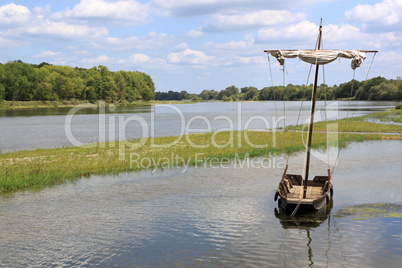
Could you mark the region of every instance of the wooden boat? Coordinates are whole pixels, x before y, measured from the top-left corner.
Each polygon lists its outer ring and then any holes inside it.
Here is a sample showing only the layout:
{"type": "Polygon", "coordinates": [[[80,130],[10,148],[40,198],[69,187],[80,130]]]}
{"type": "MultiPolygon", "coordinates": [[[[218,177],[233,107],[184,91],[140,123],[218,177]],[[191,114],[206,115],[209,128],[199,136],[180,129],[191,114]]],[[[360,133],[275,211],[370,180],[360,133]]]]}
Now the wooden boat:
{"type": "Polygon", "coordinates": [[[275,57],[283,66],[285,58],[298,58],[303,61],[315,65],[315,74],[311,102],[310,120],[308,129],[306,150],[305,155],[304,174],[304,178],[298,174],[287,174],[288,165],[286,167],[275,195],[275,202],[277,199],[280,206],[288,211],[293,211],[293,216],[298,211],[318,210],[329,204],[329,199],[328,194],[333,195],[333,187],[331,179],[331,172],[329,168],[327,174],[316,176],[311,180],[309,180],[309,175],[312,139],[316,98],[319,66],[329,63],[340,57],[345,58],[352,59],[351,64],[352,69],[354,70],[361,65],[366,57],[366,53],[371,52],[375,53],[379,51],[371,50],[327,50],[321,49],[322,29],[322,20],[321,20],[317,42],[317,48],[313,50],[265,50],[265,52],[275,57]]]}

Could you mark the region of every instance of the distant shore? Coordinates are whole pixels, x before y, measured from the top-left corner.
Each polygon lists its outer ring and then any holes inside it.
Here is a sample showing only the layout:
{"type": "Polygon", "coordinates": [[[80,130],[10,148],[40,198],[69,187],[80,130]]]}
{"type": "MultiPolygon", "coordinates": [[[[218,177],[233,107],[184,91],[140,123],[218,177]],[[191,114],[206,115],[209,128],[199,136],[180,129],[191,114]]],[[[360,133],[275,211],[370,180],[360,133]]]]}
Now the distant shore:
{"type": "MultiPolygon", "coordinates": [[[[193,101],[186,99],[184,100],[170,100],[160,101],[162,100],[154,101],[156,100],[148,101],[120,102],[107,102],[100,100],[94,103],[84,100],[73,100],[51,101],[0,101],[0,110],[13,110],[24,109],[47,108],[64,108],[73,107],[78,105],[83,106],[93,107],[99,105],[99,102],[105,102],[106,106],[110,105],[123,106],[151,105],[164,104],[189,104],[193,103],[204,102],[205,101],[193,101]]],[[[231,101],[234,102],[260,102],[258,101],[231,101]]],[[[346,101],[349,99],[340,99],[340,101],[346,101]]],[[[402,106],[402,102],[397,105],[402,106]]],[[[215,100],[212,102],[221,102],[215,100]]]]}
{"type": "MultiPolygon", "coordinates": [[[[17,109],[25,109],[44,108],[73,107],[78,105],[92,107],[97,105],[101,101],[95,102],[97,103],[92,103],[88,101],[76,100],[65,100],[61,101],[13,101],[15,102],[9,101],[4,101],[0,102],[0,110],[17,109]]],[[[124,102],[120,102],[116,103],[110,102],[111,103],[106,102],[106,105],[129,106],[143,105],[166,104],[174,104],[195,103],[188,100],[184,101],[146,101],[124,102]]]]}

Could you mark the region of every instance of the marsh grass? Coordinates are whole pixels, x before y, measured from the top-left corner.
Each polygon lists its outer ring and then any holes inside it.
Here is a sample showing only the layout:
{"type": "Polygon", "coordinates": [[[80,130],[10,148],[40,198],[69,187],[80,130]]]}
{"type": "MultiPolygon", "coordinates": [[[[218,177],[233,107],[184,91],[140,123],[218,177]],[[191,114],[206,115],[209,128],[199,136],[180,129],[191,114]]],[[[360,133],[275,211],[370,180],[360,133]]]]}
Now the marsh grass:
{"type": "MultiPolygon", "coordinates": [[[[373,114],[345,119],[338,120],[328,121],[328,124],[337,124],[337,128],[339,132],[349,132],[372,133],[402,133],[402,125],[377,123],[370,121],[377,120],[381,122],[389,122],[402,123],[402,111],[393,110],[391,111],[381,112],[373,114]]],[[[327,123],[323,121],[314,124],[314,131],[321,132],[327,132],[327,123]]],[[[300,125],[296,126],[290,126],[286,128],[287,131],[294,130],[302,130],[307,131],[307,126],[300,125]]]]}
{"type": "MultiPolygon", "coordinates": [[[[116,174],[120,172],[140,170],[144,168],[166,168],[172,166],[193,165],[211,158],[218,160],[232,159],[236,156],[241,157],[254,157],[274,155],[285,153],[294,153],[304,149],[302,135],[305,133],[296,133],[294,146],[290,149],[291,132],[275,132],[276,144],[273,144],[273,132],[260,132],[244,131],[242,132],[221,132],[214,136],[214,143],[227,146],[220,148],[211,144],[213,133],[199,134],[194,134],[182,137],[176,145],[169,147],[163,147],[175,141],[177,137],[166,137],[156,138],[153,146],[150,139],[143,145],[137,148],[126,147],[123,160],[119,160],[119,148],[121,144],[117,142],[97,144],[92,144],[94,148],[82,147],[70,147],[51,149],[40,149],[32,151],[23,151],[0,154],[0,192],[7,192],[30,188],[40,188],[95,174],[116,174]],[[133,165],[132,157],[133,153],[136,157],[137,164],[145,158],[144,165],[133,165]],[[206,146],[206,148],[196,148],[189,143],[206,146]],[[158,162],[159,159],[169,159],[169,164],[165,161],[158,162]],[[257,148],[253,145],[265,145],[261,148],[257,148]]],[[[370,135],[348,134],[343,141],[345,145],[350,142],[370,139],[381,139],[382,135],[370,135]]],[[[326,143],[326,133],[316,133],[313,137],[313,148],[324,148],[326,143]]]]}
{"type": "Polygon", "coordinates": [[[398,218],[402,218],[402,206],[398,204],[380,203],[376,203],[372,204],[364,204],[351,206],[347,208],[340,209],[333,217],[344,217],[353,216],[353,220],[363,220],[371,218],[381,218],[385,217],[398,218]]]}
{"type": "MultiPolygon", "coordinates": [[[[286,153],[295,153],[305,149],[303,142],[306,138],[306,133],[290,131],[278,132],[263,132],[246,130],[185,135],[180,137],[163,137],[152,139],[147,139],[144,144],[133,148],[119,142],[96,143],[81,147],[68,147],[48,149],[39,149],[31,151],[21,151],[4,153],[0,154],[0,192],[10,192],[25,189],[42,188],[67,181],[71,181],[92,175],[115,174],[120,172],[140,170],[146,168],[156,169],[174,167],[185,165],[194,165],[212,158],[218,161],[225,161],[237,157],[242,158],[278,155],[286,153]],[[143,161],[142,165],[133,165],[133,154],[138,164],[143,161]],[[293,135],[295,135],[293,146],[290,148],[293,135]],[[163,159],[167,161],[157,161],[163,159]]],[[[350,142],[385,139],[401,139],[401,135],[387,135],[378,133],[378,129],[386,124],[378,124],[364,121],[360,119],[350,119],[348,124],[354,127],[354,131],[377,132],[376,134],[362,133],[363,134],[349,133],[339,135],[339,139],[331,142],[338,142],[339,146],[345,146],[350,142]]],[[[315,132],[313,136],[313,148],[325,150],[327,139],[327,132],[315,132]]],[[[384,132],[401,132],[400,126],[392,125],[385,125],[392,128],[384,130],[384,132]]],[[[140,144],[141,140],[134,140],[129,143],[135,145],[140,144]]],[[[323,125],[318,124],[316,130],[324,131],[323,125]]],[[[339,124],[341,131],[344,120],[339,120],[339,124]]]]}

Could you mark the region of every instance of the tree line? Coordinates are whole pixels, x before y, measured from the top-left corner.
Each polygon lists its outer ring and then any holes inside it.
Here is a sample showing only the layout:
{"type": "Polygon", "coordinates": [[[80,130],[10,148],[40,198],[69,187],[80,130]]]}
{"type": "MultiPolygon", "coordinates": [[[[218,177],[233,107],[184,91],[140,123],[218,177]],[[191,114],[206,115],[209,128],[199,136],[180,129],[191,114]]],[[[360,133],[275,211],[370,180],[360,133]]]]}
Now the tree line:
{"type": "Polygon", "coordinates": [[[139,100],[149,101],[154,99],[155,95],[155,86],[150,76],[144,73],[135,71],[124,71],[112,72],[105,66],[101,65],[89,69],[65,66],[57,66],[46,63],[37,64],[29,64],[18,60],[0,64],[0,100],[15,101],[48,100],[52,101],[57,100],[87,100],[93,102],[100,100],[104,100],[108,102],[132,101],[139,100]]]}
{"type": "MultiPolygon", "coordinates": [[[[44,62],[40,64],[29,64],[18,60],[0,64],[0,100],[15,101],[21,101],[42,100],[46,101],[63,100],[87,100],[91,102],[102,100],[109,102],[116,102],[125,101],[132,102],[138,100],[148,101],[153,100],[181,100],[186,99],[194,101],[206,101],[210,100],[231,101],[244,100],[248,101],[269,100],[310,100],[313,85],[294,85],[265,87],[260,90],[252,86],[240,88],[231,86],[219,91],[213,89],[209,90],[204,90],[199,94],[192,94],[185,91],[178,92],[174,91],[162,92],[155,92],[155,87],[151,77],[145,73],[134,71],[121,71],[113,72],[103,65],[89,69],[65,66],[56,66],[44,62]]],[[[402,81],[400,77],[394,80],[381,77],[376,77],[362,82],[355,80],[331,87],[321,83],[317,88],[317,99],[324,99],[333,100],[349,98],[363,100],[402,100],[402,81]]]]}
{"type": "MultiPolygon", "coordinates": [[[[277,86],[265,87],[260,90],[254,87],[244,87],[240,89],[235,86],[230,86],[220,91],[213,90],[204,90],[199,94],[190,94],[186,91],[177,92],[173,91],[163,92],[156,92],[155,100],[177,100],[190,99],[193,101],[206,101],[210,100],[231,101],[236,101],[243,100],[247,101],[272,100],[307,100],[311,99],[313,85],[297,85],[289,84],[286,86],[277,86]]],[[[330,87],[324,84],[317,86],[317,99],[322,100],[326,99],[329,100],[350,99],[361,100],[402,100],[402,81],[400,77],[395,80],[391,80],[381,77],[377,77],[363,81],[351,80],[351,81],[330,87]]]]}

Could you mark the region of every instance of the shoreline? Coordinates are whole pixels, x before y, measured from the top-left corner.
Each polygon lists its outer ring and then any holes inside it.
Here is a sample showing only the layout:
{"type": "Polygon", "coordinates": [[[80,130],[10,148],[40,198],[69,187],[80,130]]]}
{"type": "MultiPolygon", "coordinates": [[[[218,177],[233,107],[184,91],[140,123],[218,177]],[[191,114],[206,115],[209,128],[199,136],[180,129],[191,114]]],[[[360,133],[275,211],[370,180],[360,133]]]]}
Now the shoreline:
{"type": "MultiPolygon", "coordinates": [[[[246,131],[232,131],[184,135],[179,137],[160,137],[152,139],[140,139],[128,141],[111,141],[104,143],[93,143],[78,147],[67,147],[0,153],[0,193],[6,193],[29,189],[39,189],[93,175],[115,174],[146,169],[160,169],[183,166],[193,166],[208,161],[212,161],[217,164],[237,158],[252,158],[296,153],[304,150],[303,137],[306,133],[300,131],[264,132],[244,130],[246,131]],[[289,143],[294,137],[294,142],[291,148],[289,143]]],[[[367,115],[355,118],[338,120],[331,123],[338,123],[340,136],[330,141],[341,147],[345,146],[349,143],[371,140],[402,140],[402,125],[374,123],[364,121],[367,115]],[[357,127],[366,133],[354,133],[342,132],[348,130],[352,132],[357,127]],[[396,134],[388,134],[392,131],[396,134]],[[346,129],[349,125],[350,129],[346,129]]],[[[313,149],[325,149],[327,141],[327,132],[322,131],[313,133],[313,149]]],[[[402,111],[394,111],[372,114],[371,117],[387,117],[391,114],[400,115],[402,111]]]]}
{"type": "Polygon", "coordinates": [[[110,102],[105,102],[102,100],[93,103],[88,101],[74,100],[67,101],[15,101],[12,106],[12,101],[4,101],[0,102],[0,110],[17,110],[30,109],[53,108],[71,108],[78,105],[86,107],[91,107],[98,106],[99,102],[104,102],[106,106],[110,105],[123,106],[138,106],[142,105],[149,106],[157,104],[183,104],[196,103],[189,101],[145,101],[123,102],[118,103],[110,102]]]}
{"type": "MultiPolygon", "coordinates": [[[[215,102],[228,102],[216,100],[210,101],[192,101],[188,99],[179,101],[177,100],[173,100],[155,101],[157,100],[146,101],[122,102],[114,103],[116,102],[107,102],[103,100],[99,100],[95,102],[90,102],[86,100],[71,100],[49,101],[4,101],[4,100],[0,102],[0,110],[17,110],[30,109],[53,108],[71,108],[78,105],[91,107],[98,106],[100,102],[104,102],[106,106],[110,105],[123,106],[137,106],[141,105],[148,106],[160,104],[187,104],[215,102]]],[[[232,102],[264,102],[262,101],[252,101],[241,100],[237,101],[229,101],[232,102]]],[[[346,99],[339,99],[337,100],[331,100],[334,101],[350,101],[346,99]]],[[[289,100],[289,102],[294,102],[301,101],[303,100],[289,100]]],[[[388,100],[383,102],[389,102],[388,100]]]]}

